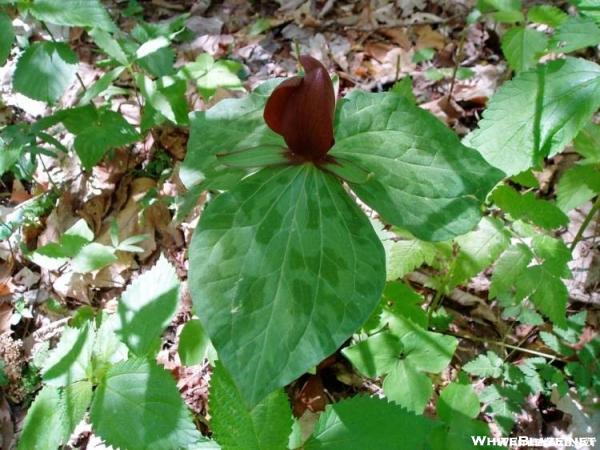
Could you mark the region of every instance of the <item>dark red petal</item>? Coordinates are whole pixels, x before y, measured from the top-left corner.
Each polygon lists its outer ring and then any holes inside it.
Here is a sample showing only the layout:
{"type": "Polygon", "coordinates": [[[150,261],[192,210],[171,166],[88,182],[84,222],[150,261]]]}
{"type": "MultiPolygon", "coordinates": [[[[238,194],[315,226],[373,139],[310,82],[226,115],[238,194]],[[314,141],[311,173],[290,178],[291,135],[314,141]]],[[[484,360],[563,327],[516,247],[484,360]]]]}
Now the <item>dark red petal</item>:
{"type": "Polygon", "coordinates": [[[264,111],[263,117],[268,126],[277,134],[283,134],[283,127],[282,122],[284,114],[284,111],[287,107],[290,98],[293,93],[302,83],[302,77],[294,77],[286,80],[279,84],[268,99],[264,111]]]}
{"type": "Polygon", "coordinates": [[[305,70],[305,76],[301,78],[296,77],[287,80],[277,87],[267,102],[265,109],[264,117],[267,124],[272,130],[283,136],[290,150],[294,153],[306,159],[315,160],[321,159],[334,144],[333,125],[335,106],[335,95],[332,82],[326,70],[320,62],[309,56],[301,56],[300,60],[305,70]]]}

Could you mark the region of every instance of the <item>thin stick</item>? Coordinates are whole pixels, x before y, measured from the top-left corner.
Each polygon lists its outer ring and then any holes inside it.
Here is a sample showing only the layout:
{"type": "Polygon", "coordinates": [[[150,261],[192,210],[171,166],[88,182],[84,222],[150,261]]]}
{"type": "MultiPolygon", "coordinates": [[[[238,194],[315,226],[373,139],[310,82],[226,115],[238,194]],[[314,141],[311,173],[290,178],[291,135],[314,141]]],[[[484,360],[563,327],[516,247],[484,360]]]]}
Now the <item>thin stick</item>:
{"type": "Polygon", "coordinates": [[[577,244],[581,241],[583,234],[585,230],[593,218],[595,214],[600,208],[600,195],[599,195],[588,213],[585,218],[577,232],[575,237],[570,246],[571,253],[575,248],[577,244]]]}

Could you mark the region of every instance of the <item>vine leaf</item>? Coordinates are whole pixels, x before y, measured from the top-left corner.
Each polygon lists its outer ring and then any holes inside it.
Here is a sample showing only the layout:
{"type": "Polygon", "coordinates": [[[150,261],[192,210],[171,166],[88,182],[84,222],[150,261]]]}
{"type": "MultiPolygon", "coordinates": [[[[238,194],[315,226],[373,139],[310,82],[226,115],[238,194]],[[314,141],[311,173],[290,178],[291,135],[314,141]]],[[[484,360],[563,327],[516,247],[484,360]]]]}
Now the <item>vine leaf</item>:
{"type": "Polygon", "coordinates": [[[480,221],[480,205],[489,191],[504,175],[489,165],[476,152],[460,144],[455,134],[429,113],[414,105],[402,95],[391,93],[376,94],[354,91],[346,97],[338,108],[337,127],[335,135],[336,142],[329,155],[349,160],[365,170],[374,174],[366,183],[349,183],[358,196],[381,215],[385,221],[408,230],[415,236],[425,240],[445,240],[467,232],[480,221]],[[431,180],[444,180],[437,183],[431,180]]]}
{"type": "Polygon", "coordinates": [[[210,387],[209,405],[211,412],[211,427],[218,442],[223,450],[236,449],[253,450],[287,448],[287,444],[292,425],[292,415],[287,397],[281,389],[272,393],[250,410],[244,405],[243,399],[231,378],[218,360],[211,376],[210,387]]]}
{"type": "Polygon", "coordinates": [[[129,348],[135,354],[141,356],[146,355],[159,347],[161,334],[175,313],[179,297],[180,283],[174,268],[162,254],[155,266],[141,275],[129,285],[123,294],[118,304],[116,332],[119,337],[129,348]]]}
{"type": "Polygon", "coordinates": [[[23,52],[17,63],[13,77],[13,89],[30,98],[52,104],[60,98],[75,79],[78,62],[78,56],[65,43],[45,42],[38,42],[33,44],[23,52]]]}
{"type": "Polygon", "coordinates": [[[515,175],[531,167],[539,167],[544,157],[552,156],[562,151],[585,125],[600,106],[600,66],[592,62],[574,58],[567,58],[562,60],[554,60],[533,70],[522,73],[502,86],[490,100],[477,129],[465,137],[463,143],[480,151],[483,157],[492,165],[502,170],[509,176],[515,175]]]}
{"type": "Polygon", "coordinates": [[[142,448],[150,450],[160,449],[189,448],[202,438],[196,429],[190,414],[181,398],[174,379],[153,361],[135,357],[119,363],[111,367],[99,384],[94,394],[91,409],[91,421],[96,433],[112,446],[120,448],[142,448]]]}
{"type": "Polygon", "coordinates": [[[208,205],[195,232],[190,248],[190,284],[195,310],[225,366],[249,406],[255,405],[269,393],[293,380],[333,352],[366,320],[378,304],[385,281],[385,256],[382,246],[366,216],[348,195],[336,178],[309,163],[281,168],[266,168],[245,179],[231,191],[222,194],[208,205]]]}
{"type": "Polygon", "coordinates": [[[332,450],[378,448],[399,448],[399,442],[402,448],[421,450],[429,448],[430,434],[435,424],[425,417],[410,413],[401,407],[377,398],[357,396],[328,406],[326,410],[320,417],[313,434],[305,445],[305,450],[332,450]]]}
{"type": "Polygon", "coordinates": [[[28,9],[35,18],[42,21],[65,26],[97,28],[108,31],[115,31],[116,28],[106,10],[102,5],[99,0],[61,0],[59,3],[54,0],[34,0],[31,4],[28,9]]]}

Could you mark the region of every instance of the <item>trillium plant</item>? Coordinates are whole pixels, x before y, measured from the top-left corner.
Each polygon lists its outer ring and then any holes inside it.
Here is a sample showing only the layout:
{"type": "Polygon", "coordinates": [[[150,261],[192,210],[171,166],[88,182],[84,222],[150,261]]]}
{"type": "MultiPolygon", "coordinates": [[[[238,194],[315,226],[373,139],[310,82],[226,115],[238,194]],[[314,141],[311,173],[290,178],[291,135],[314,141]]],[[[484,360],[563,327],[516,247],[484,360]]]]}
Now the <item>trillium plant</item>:
{"type": "Polygon", "coordinates": [[[272,392],[304,374],[341,346],[369,317],[379,303],[386,279],[386,259],[384,248],[369,218],[356,202],[356,197],[378,214],[382,221],[426,241],[447,240],[475,228],[481,217],[481,205],[486,195],[505,174],[487,164],[478,152],[461,144],[455,133],[399,92],[373,93],[354,91],[337,101],[332,81],[322,63],[308,56],[300,56],[304,75],[266,82],[245,98],[224,100],[208,110],[194,113],[188,153],[179,175],[189,188],[222,192],[206,206],[191,242],[189,281],[195,309],[221,360],[248,406],[254,406],[272,392]]]}

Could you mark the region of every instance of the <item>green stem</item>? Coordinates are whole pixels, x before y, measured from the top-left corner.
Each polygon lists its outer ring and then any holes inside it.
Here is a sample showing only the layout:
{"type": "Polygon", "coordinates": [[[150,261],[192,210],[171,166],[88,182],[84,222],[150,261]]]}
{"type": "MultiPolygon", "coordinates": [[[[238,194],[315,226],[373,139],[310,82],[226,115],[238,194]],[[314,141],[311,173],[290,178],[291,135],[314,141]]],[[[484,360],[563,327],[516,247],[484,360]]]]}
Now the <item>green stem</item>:
{"type": "Polygon", "coordinates": [[[577,232],[575,237],[570,246],[571,253],[575,248],[582,238],[585,230],[593,218],[595,214],[600,208],[600,195],[599,195],[589,211],[577,232]]]}
{"type": "Polygon", "coordinates": [[[444,334],[452,336],[463,339],[497,345],[517,351],[542,357],[548,359],[552,360],[556,360],[566,362],[561,358],[557,356],[529,349],[516,346],[499,341],[486,339],[473,336],[469,336],[446,332],[444,334]]]}

